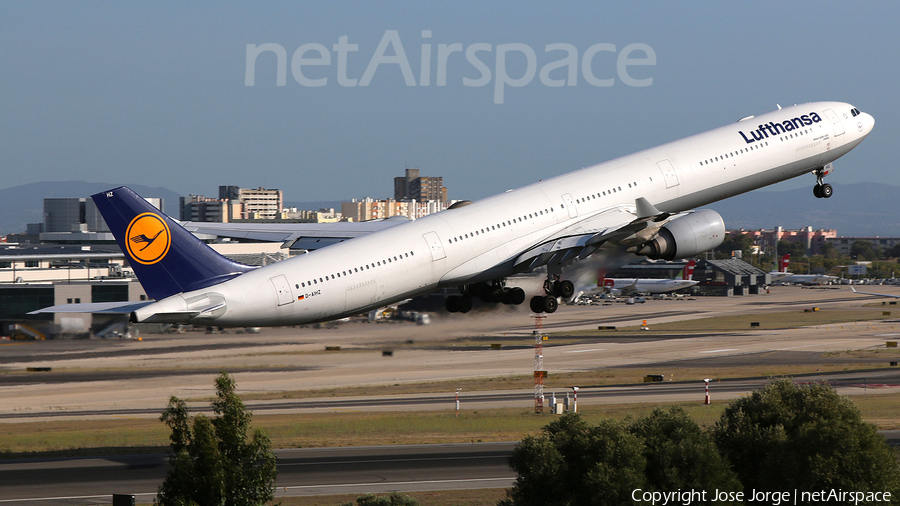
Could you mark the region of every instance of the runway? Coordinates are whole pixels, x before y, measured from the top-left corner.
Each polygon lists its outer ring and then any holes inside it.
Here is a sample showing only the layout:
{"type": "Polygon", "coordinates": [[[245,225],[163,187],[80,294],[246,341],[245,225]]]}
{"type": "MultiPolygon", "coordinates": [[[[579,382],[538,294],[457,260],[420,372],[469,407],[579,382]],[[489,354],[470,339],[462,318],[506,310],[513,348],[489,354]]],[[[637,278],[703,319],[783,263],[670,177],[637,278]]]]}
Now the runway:
{"type": "MultiPolygon", "coordinates": [[[[434,445],[411,445],[277,450],[278,466],[276,497],[375,493],[401,490],[405,492],[478,488],[505,488],[511,485],[514,475],[507,465],[507,458],[516,442],[434,445]]],[[[168,456],[156,454],[72,459],[50,459],[38,461],[0,461],[0,505],[61,505],[110,504],[112,493],[135,495],[137,502],[151,503],[168,470],[168,456]]]]}
{"type": "MultiPolygon", "coordinates": [[[[507,464],[507,459],[517,442],[481,443],[433,445],[405,445],[277,450],[278,470],[276,497],[427,491],[511,487],[515,476],[507,464]]],[[[168,470],[167,455],[155,454],[88,458],[9,461],[0,461],[0,505],[46,505],[57,506],[110,504],[112,493],[135,495],[137,502],[151,503],[168,470]]],[[[900,446],[900,431],[881,431],[892,446],[900,446]]]]}

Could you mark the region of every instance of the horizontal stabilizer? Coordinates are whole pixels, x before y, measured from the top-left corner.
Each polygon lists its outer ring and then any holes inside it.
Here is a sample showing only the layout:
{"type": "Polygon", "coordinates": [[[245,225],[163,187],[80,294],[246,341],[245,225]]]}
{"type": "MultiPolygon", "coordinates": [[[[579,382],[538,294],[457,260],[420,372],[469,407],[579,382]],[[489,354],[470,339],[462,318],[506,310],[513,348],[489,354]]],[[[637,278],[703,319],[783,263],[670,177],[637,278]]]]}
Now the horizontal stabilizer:
{"type": "Polygon", "coordinates": [[[82,313],[105,314],[129,314],[136,310],[144,307],[155,302],[149,299],[149,301],[129,302],[125,301],[121,302],[85,303],[64,304],[52,306],[33,311],[27,314],[62,313],[82,313]]]}

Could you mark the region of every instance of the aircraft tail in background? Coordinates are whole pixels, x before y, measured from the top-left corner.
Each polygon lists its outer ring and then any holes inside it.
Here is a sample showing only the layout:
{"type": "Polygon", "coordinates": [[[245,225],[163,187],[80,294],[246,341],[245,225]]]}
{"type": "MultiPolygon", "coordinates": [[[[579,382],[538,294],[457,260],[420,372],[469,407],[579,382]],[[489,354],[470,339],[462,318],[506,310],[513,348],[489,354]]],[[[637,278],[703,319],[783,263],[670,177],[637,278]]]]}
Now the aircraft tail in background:
{"type": "Polygon", "coordinates": [[[676,279],[688,280],[692,280],[696,263],[694,260],[690,260],[676,279]]]}
{"type": "Polygon", "coordinates": [[[787,273],[789,264],[790,254],[785,254],[780,258],[778,272],[787,273]]]}

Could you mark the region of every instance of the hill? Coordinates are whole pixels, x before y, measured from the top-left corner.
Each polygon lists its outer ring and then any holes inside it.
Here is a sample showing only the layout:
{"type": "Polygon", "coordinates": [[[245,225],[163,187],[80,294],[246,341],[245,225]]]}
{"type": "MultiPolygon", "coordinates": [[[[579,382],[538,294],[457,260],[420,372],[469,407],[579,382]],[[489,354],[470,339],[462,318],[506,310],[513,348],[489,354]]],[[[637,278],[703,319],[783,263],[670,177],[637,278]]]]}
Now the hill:
{"type": "Polygon", "coordinates": [[[873,236],[890,237],[900,237],[900,215],[897,211],[900,187],[874,183],[833,184],[835,193],[830,199],[817,199],[812,194],[812,187],[781,191],[758,190],[706,206],[719,212],[722,216],[728,229],[746,228],[751,229],[782,227],[786,229],[797,229],[810,226],[816,229],[836,229],[839,236],[854,237],[869,237],[873,236]]]}
{"type": "MultiPolygon", "coordinates": [[[[11,233],[24,232],[27,223],[38,223],[43,221],[43,198],[53,198],[88,197],[93,194],[122,185],[109,183],[96,183],[80,181],[65,181],[63,182],[41,182],[0,189],[0,235],[11,233]]],[[[164,199],[163,206],[166,213],[173,214],[178,217],[179,194],[166,188],[137,185],[127,185],[144,197],[160,197],[164,199]]]]}

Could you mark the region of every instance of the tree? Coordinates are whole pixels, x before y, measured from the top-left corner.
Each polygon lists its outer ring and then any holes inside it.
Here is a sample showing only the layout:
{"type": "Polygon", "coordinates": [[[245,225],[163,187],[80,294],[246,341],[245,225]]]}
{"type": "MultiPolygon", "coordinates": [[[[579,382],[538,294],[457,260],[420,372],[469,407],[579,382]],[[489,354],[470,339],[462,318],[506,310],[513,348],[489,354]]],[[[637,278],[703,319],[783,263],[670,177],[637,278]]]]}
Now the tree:
{"type": "Polygon", "coordinates": [[[837,249],[832,242],[826,242],[821,245],[819,253],[822,256],[827,259],[836,259],[840,257],[840,255],[837,249]]]}
{"type": "MultiPolygon", "coordinates": [[[[727,462],[720,454],[713,441],[681,407],[673,407],[666,410],[657,408],[648,415],[638,419],[630,426],[630,432],[643,440],[643,454],[646,460],[645,474],[648,488],[657,491],[693,490],[738,492],[742,490],[741,484],[727,462]]],[[[721,500],[718,504],[728,504],[721,500]]]]}
{"type": "Polygon", "coordinates": [[[644,487],[644,473],[645,461],[640,438],[630,433],[624,423],[605,419],[592,428],[576,414],[568,414],[544,427],[542,436],[527,436],[514,450],[510,458],[510,466],[518,475],[514,486],[507,491],[507,498],[500,501],[499,506],[605,505],[632,504],[631,491],[644,487]]]}
{"type": "Polygon", "coordinates": [[[850,256],[862,260],[871,261],[876,259],[878,255],[873,245],[870,241],[862,240],[857,240],[851,245],[850,252],[850,256]]]}
{"type": "Polygon", "coordinates": [[[829,490],[862,491],[891,491],[895,502],[900,492],[900,467],[893,452],[872,425],[864,422],[858,408],[849,400],[838,395],[832,387],[822,384],[797,386],[787,378],[770,383],[761,390],[734,402],[725,410],[714,428],[714,438],[720,450],[731,462],[745,490],[778,491],[792,490],[809,491],[829,490]]]}
{"type": "Polygon", "coordinates": [[[900,243],[897,243],[889,248],[885,249],[883,253],[885,258],[896,258],[900,257],[900,243]]]}
{"type": "Polygon", "coordinates": [[[777,243],[777,248],[778,258],[785,254],[790,254],[792,259],[796,259],[806,256],[806,248],[805,244],[798,242],[794,242],[779,240],[777,243]]]}
{"type": "MultiPolygon", "coordinates": [[[[377,496],[374,494],[366,494],[368,495],[358,497],[356,501],[357,506],[418,506],[418,502],[413,498],[407,495],[395,492],[388,496],[377,496]]],[[[353,506],[353,502],[346,502],[340,506],[353,506]]]]}
{"type": "Polygon", "coordinates": [[[749,262],[751,259],[751,248],[753,245],[753,240],[748,234],[739,234],[727,235],[727,233],[722,243],[722,244],[715,249],[719,258],[731,258],[732,252],[738,250],[742,251],[742,256],[744,260],[749,262]]]}
{"type": "Polygon", "coordinates": [[[276,473],[276,461],[268,435],[257,429],[247,441],[252,415],[235,392],[235,380],[225,372],[216,377],[216,399],[211,403],[216,418],[211,419],[203,415],[190,417],[185,402],[173,395],[160,419],[173,431],[170,437],[173,452],[170,458],[171,468],[158,492],[156,503],[162,506],[202,505],[238,506],[261,505],[273,499],[276,473]]]}

